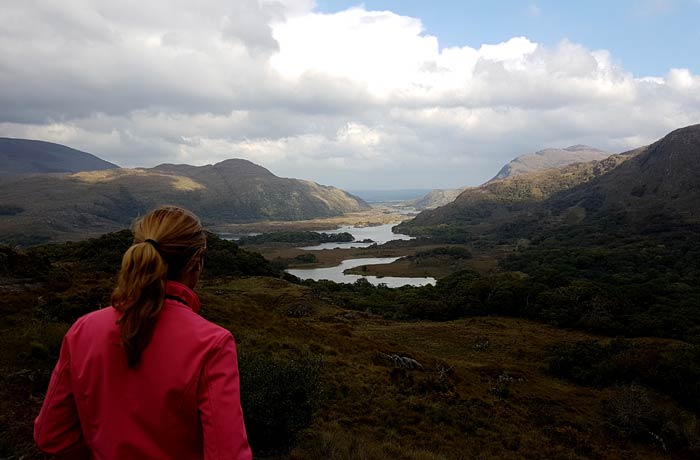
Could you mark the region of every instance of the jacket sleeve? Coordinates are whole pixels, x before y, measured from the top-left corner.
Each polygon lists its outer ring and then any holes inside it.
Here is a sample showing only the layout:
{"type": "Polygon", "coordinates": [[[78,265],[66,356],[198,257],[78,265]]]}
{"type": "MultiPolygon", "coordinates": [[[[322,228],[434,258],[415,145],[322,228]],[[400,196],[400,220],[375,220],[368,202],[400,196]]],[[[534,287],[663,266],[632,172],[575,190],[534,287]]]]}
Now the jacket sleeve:
{"type": "Polygon", "coordinates": [[[70,367],[70,354],[66,338],[64,338],[62,345],[58,362],[52,374],[46,396],[39,414],[35,421],[34,432],[34,439],[41,451],[53,455],[58,459],[88,459],[90,454],[84,439],[71,386],[70,367]]]}
{"type": "Polygon", "coordinates": [[[247,439],[240,399],[240,388],[236,348],[234,338],[229,332],[219,343],[212,352],[204,366],[198,389],[198,406],[203,433],[204,455],[204,460],[251,460],[252,454],[247,439]]]}

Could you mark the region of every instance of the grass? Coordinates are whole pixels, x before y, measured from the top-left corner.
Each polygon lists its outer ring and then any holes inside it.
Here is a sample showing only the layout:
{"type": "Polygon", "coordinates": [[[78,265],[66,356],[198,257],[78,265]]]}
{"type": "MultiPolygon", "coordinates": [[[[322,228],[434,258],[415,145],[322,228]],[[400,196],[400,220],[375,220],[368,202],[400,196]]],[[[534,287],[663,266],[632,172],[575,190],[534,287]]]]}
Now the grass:
{"type": "Polygon", "coordinates": [[[261,233],[280,231],[320,231],[334,229],[344,226],[366,227],[387,224],[397,224],[407,219],[407,216],[395,213],[390,209],[380,206],[374,206],[369,210],[355,212],[349,212],[339,216],[318,218],[299,221],[265,221],[235,224],[225,224],[212,226],[211,229],[217,232],[234,234],[261,233]]]}
{"type": "MultiPolygon", "coordinates": [[[[519,319],[494,317],[465,319],[447,322],[403,322],[389,320],[362,312],[344,310],[315,295],[310,288],[267,277],[208,280],[199,290],[203,305],[202,314],[234,332],[241,357],[264,355],[283,363],[310,355],[323,362],[318,395],[310,427],[294,438],[294,448],[289,455],[275,454],[274,458],[315,459],[394,459],[417,460],[456,459],[673,459],[651,440],[623,436],[607,428],[606,401],[613,399],[615,388],[586,388],[550,375],[547,365],[552,345],[600,338],[519,319]],[[424,370],[399,369],[377,356],[381,353],[409,357],[423,364],[424,370]]],[[[4,459],[39,458],[31,442],[32,420],[37,414],[62,335],[70,323],[41,309],[43,292],[39,286],[6,293],[0,301],[3,315],[0,324],[0,435],[0,456],[4,459]]],[[[78,285],[56,295],[74,296],[78,285]]]]}
{"type": "MultiPolygon", "coordinates": [[[[589,334],[568,331],[532,322],[508,318],[475,318],[441,323],[421,322],[396,322],[358,312],[349,312],[315,299],[307,289],[277,280],[249,278],[203,289],[206,294],[216,290],[228,292],[236,299],[223,310],[236,309],[234,329],[242,348],[261,348],[276,355],[289,357],[309,352],[322,356],[325,362],[324,392],[312,426],[293,452],[294,458],[404,458],[408,459],[457,458],[578,458],[643,459],[668,458],[656,446],[613,437],[602,427],[605,421],[602,404],[610,395],[611,389],[582,387],[553,377],[547,371],[549,350],[554,344],[595,338],[589,334]],[[409,356],[424,364],[426,371],[397,370],[376,360],[377,352],[409,356]],[[314,314],[303,318],[290,318],[285,315],[288,307],[306,301],[314,306],[314,314]],[[440,369],[452,369],[442,377],[440,369]]],[[[219,303],[213,296],[207,299],[211,305],[219,303]]]]}
{"type": "MultiPolygon", "coordinates": [[[[466,269],[474,270],[480,273],[490,273],[498,270],[498,262],[501,255],[492,250],[487,252],[468,248],[475,253],[472,258],[459,258],[431,255],[429,251],[445,247],[445,245],[417,243],[400,247],[388,247],[314,250],[312,251],[295,248],[292,244],[271,244],[247,246],[245,248],[254,250],[262,254],[269,260],[283,260],[289,268],[320,268],[337,266],[344,260],[348,259],[374,257],[403,257],[392,264],[384,264],[361,266],[348,270],[349,273],[371,276],[424,277],[442,278],[454,272],[466,269]],[[317,261],[313,263],[304,262],[295,258],[311,253],[316,257],[317,261]]],[[[455,247],[466,248],[462,245],[450,245],[455,247]]]]}

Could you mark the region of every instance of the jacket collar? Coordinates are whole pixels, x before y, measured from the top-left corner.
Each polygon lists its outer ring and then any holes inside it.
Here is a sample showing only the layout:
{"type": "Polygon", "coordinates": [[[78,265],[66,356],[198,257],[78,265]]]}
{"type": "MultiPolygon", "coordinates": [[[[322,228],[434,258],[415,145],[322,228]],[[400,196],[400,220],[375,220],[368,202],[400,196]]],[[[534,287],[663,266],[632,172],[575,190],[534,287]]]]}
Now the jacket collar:
{"type": "Polygon", "coordinates": [[[186,305],[196,313],[198,313],[201,307],[200,301],[196,293],[184,284],[174,281],[168,280],[166,283],[166,295],[169,296],[176,297],[183,300],[186,305]]]}

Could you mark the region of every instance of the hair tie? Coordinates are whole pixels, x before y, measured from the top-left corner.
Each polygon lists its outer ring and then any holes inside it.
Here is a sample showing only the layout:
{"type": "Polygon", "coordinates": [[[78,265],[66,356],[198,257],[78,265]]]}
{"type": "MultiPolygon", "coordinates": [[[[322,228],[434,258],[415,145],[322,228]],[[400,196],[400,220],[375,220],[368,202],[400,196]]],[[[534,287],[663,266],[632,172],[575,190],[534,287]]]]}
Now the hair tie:
{"type": "Polygon", "coordinates": [[[151,239],[147,239],[143,241],[145,242],[143,243],[148,243],[152,245],[157,252],[160,252],[160,248],[159,245],[155,240],[151,239]]]}

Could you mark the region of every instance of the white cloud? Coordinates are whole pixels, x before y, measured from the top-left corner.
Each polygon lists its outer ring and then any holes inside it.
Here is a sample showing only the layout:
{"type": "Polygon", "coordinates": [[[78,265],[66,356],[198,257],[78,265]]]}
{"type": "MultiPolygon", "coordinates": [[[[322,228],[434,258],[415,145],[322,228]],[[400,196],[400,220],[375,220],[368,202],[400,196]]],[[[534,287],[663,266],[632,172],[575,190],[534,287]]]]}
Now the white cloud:
{"type": "Polygon", "coordinates": [[[679,91],[683,91],[692,92],[697,95],[700,88],[700,76],[695,76],[687,69],[672,68],[668,73],[665,80],[668,86],[679,91]]]}
{"type": "Polygon", "coordinates": [[[61,2],[8,0],[0,20],[0,135],[45,139],[84,149],[126,166],[150,166],[163,162],[210,163],[233,157],[246,157],[283,176],[307,178],[348,188],[441,187],[474,184],[489,178],[512,156],[546,147],[585,143],[618,152],[651,141],[673,129],[700,121],[700,76],[682,68],[669,69],[666,75],[635,76],[621,68],[607,50],[593,50],[565,40],[550,48],[522,36],[499,43],[441,48],[437,37],[426,34],[420,20],[385,11],[366,11],[362,6],[333,14],[318,13],[310,0],[260,0],[185,2],[124,2],[69,0],[61,2]]]}

